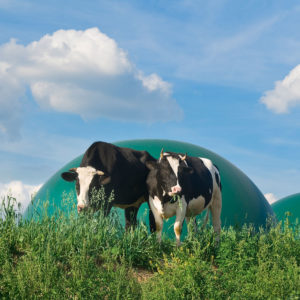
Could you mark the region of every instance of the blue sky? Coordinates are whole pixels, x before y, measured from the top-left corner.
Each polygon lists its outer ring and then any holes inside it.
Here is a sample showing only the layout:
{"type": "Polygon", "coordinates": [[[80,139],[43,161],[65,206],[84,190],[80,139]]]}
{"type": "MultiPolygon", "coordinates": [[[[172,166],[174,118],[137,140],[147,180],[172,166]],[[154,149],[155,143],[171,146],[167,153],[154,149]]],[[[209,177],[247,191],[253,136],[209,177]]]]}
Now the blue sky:
{"type": "Polygon", "coordinates": [[[211,150],[231,161],[251,178],[264,194],[271,193],[278,199],[299,191],[300,175],[300,30],[300,4],[296,1],[143,1],[32,1],[0,0],[0,189],[14,188],[14,183],[25,186],[27,190],[43,183],[56,171],[66,163],[83,152],[93,141],[102,140],[110,142],[138,138],[157,138],[172,139],[194,143],[211,150]]]}

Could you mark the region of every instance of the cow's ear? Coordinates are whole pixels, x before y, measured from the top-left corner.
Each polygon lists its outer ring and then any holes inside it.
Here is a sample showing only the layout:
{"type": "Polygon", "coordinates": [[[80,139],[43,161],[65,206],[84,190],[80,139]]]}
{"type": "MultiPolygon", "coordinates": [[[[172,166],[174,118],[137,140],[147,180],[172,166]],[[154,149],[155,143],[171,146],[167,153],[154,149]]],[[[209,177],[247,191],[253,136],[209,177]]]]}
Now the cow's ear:
{"type": "Polygon", "coordinates": [[[111,177],[109,176],[101,176],[100,179],[100,183],[101,185],[105,185],[111,182],[111,177]]]}
{"type": "Polygon", "coordinates": [[[67,181],[71,182],[77,179],[78,175],[77,173],[73,172],[63,172],[61,175],[62,178],[67,181]]]}
{"type": "Polygon", "coordinates": [[[156,161],[146,161],[145,164],[148,169],[151,170],[155,169],[157,165],[156,161]]]}

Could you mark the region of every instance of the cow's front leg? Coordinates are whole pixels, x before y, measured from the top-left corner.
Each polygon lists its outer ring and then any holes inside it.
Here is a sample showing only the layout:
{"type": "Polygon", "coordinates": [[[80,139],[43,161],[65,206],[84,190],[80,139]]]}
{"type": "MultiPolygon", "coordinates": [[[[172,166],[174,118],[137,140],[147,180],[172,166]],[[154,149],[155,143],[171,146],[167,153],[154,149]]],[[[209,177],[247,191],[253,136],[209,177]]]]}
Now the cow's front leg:
{"type": "Polygon", "coordinates": [[[176,245],[179,246],[180,246],[180,240],[182,228],[182,225],[186,215],[186,212],[187,204],[184,198],[185,197],[183,197],[178,200],[178,205],[176,211],[176,218],[174,226],[174,230],[176,238],[176,245]]]}
{"type": "Polygon", "coordinates": [[[156,231],[156,227],[155,220],[153,213],[150,207],[150,204],[149,206],[149,219],[150,233],[152,233],[156,231]]]}
{"type": "Polygon", "coordinates": [[[149,202],[151,210],[154,216],[155,222],[156,231],[157,239],[159,243],[161,242],[161,238],[163,226],[163,219],[161,215],[158,210],[154,204],[154,199],[151,197],[149,197],[149,202]]]}
{"type": "Polygon", "coordinates": [[[136,207],[127,207],[129,208],[125,208],[125,230],[127,230],[131,227],[135,227],[137,224],[137,218],[138,208],[136,207]]]}
{"type": "Polygon", "coordinates": [[[158,242],[161,243],[162,232],[163,226],[163,218],[161,216],[157,216],[158,217],[155,217],[156,233],[158,242]]]}

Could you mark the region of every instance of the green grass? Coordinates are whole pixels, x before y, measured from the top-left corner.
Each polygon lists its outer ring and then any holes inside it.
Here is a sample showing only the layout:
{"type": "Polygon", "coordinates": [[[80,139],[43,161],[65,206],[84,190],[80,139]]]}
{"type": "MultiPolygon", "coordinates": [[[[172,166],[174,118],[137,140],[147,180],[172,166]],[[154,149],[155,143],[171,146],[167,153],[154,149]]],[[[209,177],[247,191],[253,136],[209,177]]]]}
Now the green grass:
{"type": "Polygon", "coordinates": [[[126,233],[114,214],[105,219],[101,213],[77,216],[75,209],[71,210],[67,217],[61,214],[50,217],[45,214],[43,218],[29,221],[23,220],[8,202],[14,201],[9,197],[4,200],[0,209],[0,299],[7,299],[173,299],[300,299],[300,225],[292,227],[286,222],[273,227],[268,232],[262,229],[257,233],[250,225],[237,230],[232,228],[222,230],[220,244],[215,246],[213,230],[208,226],[205,230],[189,235],[180,247],[176,249],[175,242],[165,238],[159,246],[154,235],[149,235],[146,226],[142,224],[126,233]]]}

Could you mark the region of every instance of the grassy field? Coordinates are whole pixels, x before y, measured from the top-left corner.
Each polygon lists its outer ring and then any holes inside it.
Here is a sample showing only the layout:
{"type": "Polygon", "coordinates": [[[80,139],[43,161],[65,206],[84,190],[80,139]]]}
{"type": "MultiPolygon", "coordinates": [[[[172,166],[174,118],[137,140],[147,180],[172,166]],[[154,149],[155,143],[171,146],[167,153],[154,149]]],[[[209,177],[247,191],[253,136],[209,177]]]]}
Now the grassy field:
{"type": "Polygon", "coordinates": [[[142,224],[134,230],[125,232],[115,215],[105,218],[99,213],[95,215],[89,214],[78,216],[73,210],[68,216],[58,215],[50,217],[46,215],[38,221],[25,221],[8,203],[6,198],[0,209],[0,299],[160,299],[300,299],[300,227],[297,225],[292,228],[286,219],[285,224],[280,224],[267,231],[262,229],[257,233],[251,226],[238,229],[229,228],[222,231],[220,244],[215,247],[213,230],[209,226],[203,231],[190,234],[180,247],[176,249],[175,242],[164,238],[160,246],[153,235],[149,235],[146,226],[142,224]]]}

